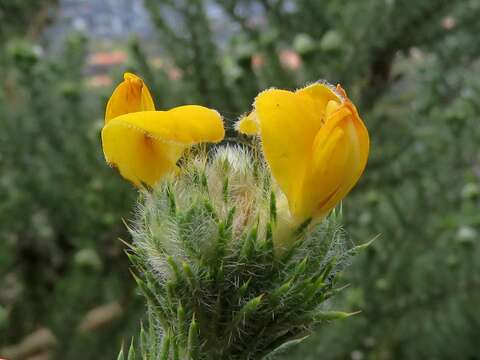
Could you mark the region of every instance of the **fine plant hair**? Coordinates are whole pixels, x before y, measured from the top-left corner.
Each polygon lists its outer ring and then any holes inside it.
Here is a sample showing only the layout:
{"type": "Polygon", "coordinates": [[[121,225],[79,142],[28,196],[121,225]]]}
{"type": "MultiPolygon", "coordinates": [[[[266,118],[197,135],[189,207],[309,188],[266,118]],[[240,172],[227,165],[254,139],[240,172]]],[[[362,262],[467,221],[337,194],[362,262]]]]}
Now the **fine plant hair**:
{"type": "Polygon", "coordinates": [[[219,147],[209,160],[205,151],[187,155],[177,175],[165,180],[154,189],[142,190],[134,222],[129,227],[133,240],[127,253],[133,265],[133,274],[148,305],[148,326],[142,327],[138,346],[131,345],[128,355],[121,352],[118,359],[139,357],[146,359],[262,359],[304,339],[317,324],[346,317],[351,314],[329,310],[329,299],[343,288],[336,285],[336,276],[348,263],[351,256],[366,244],[348,249],[346,234],[340,225],[341,215],[338,211],[319,221],[308,220],[299,225],[293,225],[289,217],[285,199],[274,183],[266,164],[253,150],[236,146],[219,147]]]}

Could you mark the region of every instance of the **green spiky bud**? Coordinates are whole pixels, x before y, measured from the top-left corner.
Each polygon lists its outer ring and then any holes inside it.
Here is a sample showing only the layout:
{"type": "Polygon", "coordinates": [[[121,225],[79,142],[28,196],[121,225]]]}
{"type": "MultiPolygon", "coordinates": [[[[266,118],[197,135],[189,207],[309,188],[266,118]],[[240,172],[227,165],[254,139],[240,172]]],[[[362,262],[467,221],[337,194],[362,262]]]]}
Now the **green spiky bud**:
{"type": "Polygon", "coordinates": [[[342,270],[350,257],[366,247],[361,245],[349,250],[345,246],[345,235],[334,216],[321,221],[309,219],[301,223],[294,222],[289,215],[284,196],[272,180],[267,166],[253,157],[248,151],[237,148],[222,148],[208,161],[203,153],[185,159],[180,175],[172,179],[167,179],[153,190],[143,192],[137,220],[131,230],[133,242],[127,254],[135,269],[134,277],[141,292],[145,296],[151,316],[149,332],[141,331],[140,340],[143,359],[235,359],[258,358],[259,354],[266,355],[308,333],[318,323],[348,317],[348,313],[323,311],[323,302],[334,294],[333,282],[337,273],[342,270]],[[158,325],[163,328],[163,340],[160,332],[158,325]]]}

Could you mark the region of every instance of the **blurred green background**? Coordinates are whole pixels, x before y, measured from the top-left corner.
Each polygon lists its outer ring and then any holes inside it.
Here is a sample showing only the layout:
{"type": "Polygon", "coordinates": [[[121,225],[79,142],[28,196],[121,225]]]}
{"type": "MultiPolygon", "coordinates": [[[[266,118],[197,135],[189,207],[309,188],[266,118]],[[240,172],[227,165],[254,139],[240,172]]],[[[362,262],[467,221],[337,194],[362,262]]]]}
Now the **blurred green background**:
{"type": "Polygon", "coordinates": [[[130,218],[134,208],[136,191],[104,163],[99,137],[106,100],[125,69],[136,72],[148,82],[159,109],[186,103],[198,103],[216,108],[225,116],[229,129],[240,114],[248,111],[257,92],[270,86],[293,89],[319,79],[342,84],[354,101],[371,133],[372,151],[365,175],[343,204],[347,229],[356,243],[381,235],[368,252],[356,258],[341,280],[352,285],[336,300],[335,308],[362,312],[353,318],[321,327],[310,339],[284,355],[284,359],[480,359],[480,56],[480,0],[84,0],[0,0],[0,357],[14,359],[114,359],[123,341],[136,333],[143,314],[143,300],[137,295],[120,239],[130,239],[121,220],[130,218]]]}

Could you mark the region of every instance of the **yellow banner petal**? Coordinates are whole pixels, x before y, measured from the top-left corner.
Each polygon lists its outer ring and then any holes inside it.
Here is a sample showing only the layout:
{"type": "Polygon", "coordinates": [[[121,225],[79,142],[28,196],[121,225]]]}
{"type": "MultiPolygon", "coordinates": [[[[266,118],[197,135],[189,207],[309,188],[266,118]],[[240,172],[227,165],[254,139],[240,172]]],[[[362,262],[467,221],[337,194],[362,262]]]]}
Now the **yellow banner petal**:
{"type": "Polygon", "coordinates": [[[327,108],[327,104],[331,101],[335,103],[340,104],[341,100],[337,94],[331,86],[325,83],[318,82],[296,91],[296,94],[300,96],[306,96],[310,98],[313,102],[314,115],[319,121],[323,120],[325,116],[325,112],[327,108]]]}
{"type": "Polygon", "coordinates": [[[155,110],[153,99],[148,88],[141,78],[131,73],[124,73],[124,81],[117,86],[107,104],[105,118],[105,124],[112,119],[124,114],[142,111],[151,111],[155,110]]]}

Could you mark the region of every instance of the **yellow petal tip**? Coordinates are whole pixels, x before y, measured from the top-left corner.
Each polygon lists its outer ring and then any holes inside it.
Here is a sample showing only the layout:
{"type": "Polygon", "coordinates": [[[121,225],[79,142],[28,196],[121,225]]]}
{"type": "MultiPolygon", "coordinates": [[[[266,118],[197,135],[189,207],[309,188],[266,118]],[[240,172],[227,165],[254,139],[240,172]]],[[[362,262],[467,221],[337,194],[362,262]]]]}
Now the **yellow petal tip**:
{"type": "Polygon", "coordinates": [[[236,130],[241,133],[245,135],[250,135],[248,136],[256,135],[258,134],[260,130],[258,121],[254,112],[251,112],[251,113],[240,118],[240,120],[236,122],[235,127],[236,130]]]}

